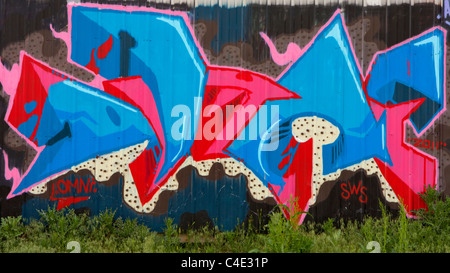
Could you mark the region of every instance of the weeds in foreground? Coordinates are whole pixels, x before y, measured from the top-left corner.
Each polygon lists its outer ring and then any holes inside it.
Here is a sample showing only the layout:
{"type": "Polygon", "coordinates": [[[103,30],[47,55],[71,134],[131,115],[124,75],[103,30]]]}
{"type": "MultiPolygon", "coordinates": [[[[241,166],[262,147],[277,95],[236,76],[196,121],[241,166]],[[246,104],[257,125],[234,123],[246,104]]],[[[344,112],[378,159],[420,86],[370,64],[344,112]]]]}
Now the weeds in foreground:
{"type": "Polygon", "coordinates": [[[260,222],[256,230],[250,225],[240,225],[233,231],[219,231],[218,227],[207,227],[197,230],[189,230],[183,234],[173,219],[167,218],[163,234],[152,231],[135,219],[123,219],[117,216],[114,210],[106,210],[98,215],[91,217],[85,214],[77,214],[71,209],[58,210],[49,207],[46,211],[39,211],[40,219],[34,219],[25,223],[21,217],[7,217],[0,220],[0,252],[19,252],[23,253],[30,252],[70,252],[67,242],[74,241],[80,243],[80,252],[89,253],[145,252],[150,253],[244,253],[252,252],[281,253],[291,252],[302,253],[310,252],[323,253],[366,253],[372,251],[371,244],[379,245],[379,252],[390,253],[418,252],[423,253],[437,252],[450,253],[450,200],[441,198],[436,190],[430,188],[422,196],[429,209],[415,211],[416,219],[407,218],[405,209],[402,205],[398,218],[393,218],[380,203],[381,218],[366,217],[362,222],[328,220],[320,224],[306,223],[300,226],[296,224],[304,212],[293,206],[281,206],[270,215],[269,222],[263,227],[260,222]],[[286,218],[286,214],[293,217],[286,218]]]}

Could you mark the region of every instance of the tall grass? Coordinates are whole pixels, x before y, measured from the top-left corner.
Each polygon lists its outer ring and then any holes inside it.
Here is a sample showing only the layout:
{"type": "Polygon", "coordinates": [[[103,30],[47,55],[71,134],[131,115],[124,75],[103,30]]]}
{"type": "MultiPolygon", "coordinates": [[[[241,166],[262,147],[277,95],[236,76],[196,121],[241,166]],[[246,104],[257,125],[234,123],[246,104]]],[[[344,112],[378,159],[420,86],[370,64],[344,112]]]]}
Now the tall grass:
{"type": "Polygon", "coordinates": [[[429,208],[415,211],[417,220],[406,217],[406,209],[402,204],[398,217],[391,216],[380,202],[381,218],[367,217],[361,222],[329,219],[322,223],[297,225],[299,218],[303,213],[294,206],[280,206],[271,213],[268,223],[263,226],[260,222],[256,230],[252,225],[238,225],[235,230],[225,232],[216,227],[206,227],[197,230],[191,229],[183,233],[172,218],[166,219],[163,233],[154,232],[144,225],[138,223],[136,219],[124,219],[117,217],[114,210],[106,210],[95,217],[84,214],[76,214],[74,210],[69,209],[57,210],[53,207],[39,211],[40,218],[31,220],[25,223],[21,217],[7,217],[1,219],[0,232],[0,252],[6,253],[17,252],[60,252],[67,253],[72,250],[68,246],[69,241],[79,242],[81,253],[113,253],[122,252],[135,253],[139,252],[154,253],[244,253],[252,252],[279,253],[293,252],[298,253],[314,252],[319,253],[366,253],[371,251],[370,244],[378,244],[382,253],[396,253],[417,252],[422,253],[439,252],[450,253],[450,199],[442,198],[436,190],[430,188],[421,196],[429,208]]]}

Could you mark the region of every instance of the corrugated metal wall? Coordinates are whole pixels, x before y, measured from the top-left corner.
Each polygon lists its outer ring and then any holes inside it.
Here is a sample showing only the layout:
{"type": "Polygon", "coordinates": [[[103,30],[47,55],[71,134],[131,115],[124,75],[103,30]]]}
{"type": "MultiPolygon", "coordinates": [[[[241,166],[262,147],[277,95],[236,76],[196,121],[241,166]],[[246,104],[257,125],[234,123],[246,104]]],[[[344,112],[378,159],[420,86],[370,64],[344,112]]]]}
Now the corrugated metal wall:
{"type": "Polygon", "coordinates": [[[38,217],[37,210],[52,206],[96,214],[108,208],[115,210],[117,216],[136,218],[156,231],[164,228],[164,218],[171,217],[182,228],[198,225],[215,225],[227,231],[253,217],[256,224],[262,223],[277,204],[287,204],[292,210],[308,210],[312,216],[303,215],[298,221],[322,221],[329,218],[360,219],[365,215],[380,216],[380,203],[396,215],[401,200],[409,213],[425,206],[419,195],[428,187],[435,187],[444,195],[450,194],[450,132],[446,92],[448,84],[447,30],[450,26],[450,6],[448,0],[390,0],[192,1],[19,1],[0,0],[0,81],[2,86],[0,104],[0,216],[38,217]]]}

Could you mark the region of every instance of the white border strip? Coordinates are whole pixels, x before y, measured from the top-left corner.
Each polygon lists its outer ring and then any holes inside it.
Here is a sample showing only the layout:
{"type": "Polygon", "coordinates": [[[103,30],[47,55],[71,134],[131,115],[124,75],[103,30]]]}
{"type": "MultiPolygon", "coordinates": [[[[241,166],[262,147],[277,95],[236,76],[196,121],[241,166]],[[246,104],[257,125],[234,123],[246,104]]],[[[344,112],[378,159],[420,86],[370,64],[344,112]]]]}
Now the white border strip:
{"type": "MultiPolygon", "coordinates": [[[[251,4],[289,6],[311,5],[322,6],[341,4],[345,4],[369,7],[385,6],[405,4],[415,5],[416,4],[433,4],[443,6],[445,1],[450,1],[450,0],[147,0],[147,2],[159,4],[168,4],[175,5],[186,4],[189,6],[212,6],[216,5],[221,6],[234,7],[245,6],[251,4]]],[[[68,3],[80,3],[80,0],[67,0],[68,3]]]]}

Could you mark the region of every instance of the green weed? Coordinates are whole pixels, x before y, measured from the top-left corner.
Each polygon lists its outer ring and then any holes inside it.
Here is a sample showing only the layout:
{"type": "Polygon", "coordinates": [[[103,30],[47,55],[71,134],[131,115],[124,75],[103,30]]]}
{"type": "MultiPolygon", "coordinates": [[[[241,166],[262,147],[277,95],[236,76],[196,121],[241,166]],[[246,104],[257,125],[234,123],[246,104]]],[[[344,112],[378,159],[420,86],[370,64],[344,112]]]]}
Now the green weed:
{"type": "Polygon", "coordinates": [[[9,217],[1,218],[0,233],[0,239],[3,240],[7,240],[14,239],[20,236],[24,233],[25,229],[25,228],[22,221],[22,217],[20,216],[18,217],[9,217]]]}
{"type": "Polygon", "coordinates": [[[0,224],[0,252],[41,253],[60,252],[68,254],[67,243],[74,240],[80,244],[81,252],[88,253],[146,252],[155,253],[257,253],[261,252],[272,253],[305,253],[309,252],[322,253],[366,253],[370,251],[367,247],[369,242],[376,241],[380,246],[380,253],[401,253],[410,252],[423,253],[450,253],[450,202],[448,198],[443,198],[434,188],[430,188],[421,195],[428,208],[415,211],[416,219],[407,218],[406,209],[401,203],[398,217],[390,215],[380,201],[381,218],[367,217],[361,222],[329,219],[321,224],[306,223],[298,226],[298,222],[303,213],[295,205],[295,200],[288,206],[280,205],[270,215],[267,224],[258,223],[254,226],[251,220],[238,225],[234,231],[220,231],[218,226],[195,229],[189,229],[183,234],[172,218],[165,219],[165,227],[162,233],[151,231],[146,225],[138,223],[137,219],[124,219],[116,216],[116,211],[108,209],[97,215],[76,214],[74,210],[69,209],[57,210],[53,207],[39,211],[40,218],[24,222],[22,217],[10,217],[2,218],[0,224]]]}

